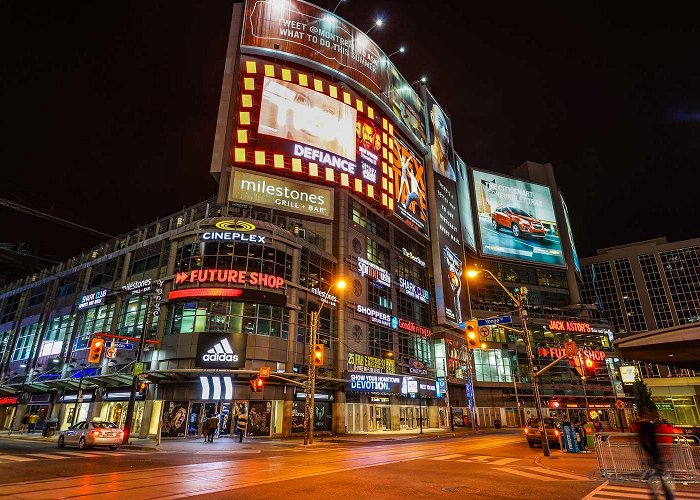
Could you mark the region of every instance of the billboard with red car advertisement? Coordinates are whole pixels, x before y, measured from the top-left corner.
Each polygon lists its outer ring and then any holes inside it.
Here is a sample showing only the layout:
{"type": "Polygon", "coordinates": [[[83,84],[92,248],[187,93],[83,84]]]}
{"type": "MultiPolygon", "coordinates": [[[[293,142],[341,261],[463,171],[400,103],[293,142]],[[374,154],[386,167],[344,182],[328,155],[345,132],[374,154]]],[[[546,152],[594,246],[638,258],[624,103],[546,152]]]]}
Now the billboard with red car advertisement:
{"type": "Polygon", "coordinates": [[[549,187],[484,171],[472,170],[480,240],[480,250],[483,255],[527,262],[534,264],[542,264],[563,267],[565,263],[551,192],[549,187]]]}

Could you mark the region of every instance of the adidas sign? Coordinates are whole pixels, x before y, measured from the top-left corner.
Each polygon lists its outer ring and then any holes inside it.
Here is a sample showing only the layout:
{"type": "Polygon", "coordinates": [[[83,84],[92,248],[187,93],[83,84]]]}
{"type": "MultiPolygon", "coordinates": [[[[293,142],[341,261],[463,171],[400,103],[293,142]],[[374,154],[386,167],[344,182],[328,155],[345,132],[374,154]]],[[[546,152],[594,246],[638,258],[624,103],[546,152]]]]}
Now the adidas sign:
{"type": "Polygon", "coordinates": [[[207,351],[207,353],[202,356],[202,360],[206,362],[238,362],[239,356],[235,354],[227,338],[222,340],[207,351]]]}

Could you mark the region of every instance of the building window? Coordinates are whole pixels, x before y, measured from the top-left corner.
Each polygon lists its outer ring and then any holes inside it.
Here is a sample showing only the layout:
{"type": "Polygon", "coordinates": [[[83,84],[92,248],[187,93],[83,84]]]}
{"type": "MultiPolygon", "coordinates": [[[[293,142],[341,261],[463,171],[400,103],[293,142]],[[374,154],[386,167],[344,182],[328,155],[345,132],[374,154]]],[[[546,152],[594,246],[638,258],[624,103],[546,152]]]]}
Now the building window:
{"type": "Polygon", "coordinates": [[[681,325],[700,321],[700,246],[686,248],[659,253],[672,300],[679,322],[681,325]]]}
{"type": "Polygon", "coordinates": [[[399,352],[404,363],[411,358],[415,358],[425,363],[427,367],[433,367],[432,358],[431,343],[430,339],[418,335],[408,334],[398,334],[399,346],[399,352]]]}
{"type": "Polygon", "coordinates": [[[387,241],[389,241],[389,224],[378,214],[374,211],[368,209],[354,199],[350,199],[349,208],[349,217],[355,225],[361,227],[387,241]]]}
{"type": "Polygon", "coordinates": [[[34,339],[38,329],[38,323],[24,326],[20,328],[17,342],[11,360],[16,361],[25,360],[29,359],[34,339]]]}
{"type": "Polygon", "coordinates": [[[504,349],[474,349],[474,357],[476,380],[482,382],[508,382],[512,383],[513,379],[514,367],[518,365],[515,360],[515,353],[504,349]]]}
{"type": "Polygon", "coordinates": [[[368,260],[385,269],[390,269],[390,254],[389,250],[369,237],[367,237],[366,255],[368,260]]]}
{"type": "MultiPolygon", "coordinates": [[[[297,327],[297,341],[308,347],[311,322],[311,313],[319,310],[320,303],[301,299],[299,301],[299,307],[297,327]]],[[[322,343],[333,350],[337,339],[332,336],[331,326],[334,322],[334,317],[335,313],[333,309],[325,306],[321,311],[317,336],[317,343],[322,343]]]]}
{"type": "Polygon", "coordinates": [[[595,304],[606,319],[612,323],[618,333],[627,333],[627,328],[622,309],[619,302],[612,269],[610,262],[601,262],[593,264],[582,266],[582,277],[583,285],[581,290],[584,301],[589,304],[595,304]]]}
{"type": "Polygon", "coordinates": [[[72,324],[71,318],[70,314],[54,318],[50,322],[41,349],[40,356],[46,356],[59,355],[62,350],[64,342],[72,324]]]}
{"type": "Polygon", "coordinates": [[[429,306],[400,292],[397,295],[397,310],[398,316],[402,319],[413,322],[421,326],[429,326],[429,306]]]}
{"type": "Polygon", "coordinates": [[[389,288],[369,282],[367,287],[368,303],[369,307],[388,314],[392,314],[393,306],[391,296],[391,291],[389,288]]]}
{"type": "Polygon", "coordinates": [[[388,355],[394,353],[394,341],[393,332],[386,328],[372,324],[371,323],[368,327],[368,333],[369,355],[376,357],[383,358],[388,355]]]}
{"type": "Polygon", "coordinates": [[[17,294],[7,298],[3,309],[3,313],[0,319],[0,324],[3,324],[13,322],[19,305],[21,294],[17,294]]]}
{"type": "Polygon", "coordinates": [[[302,249],[301,253],[300,276],[300,285],[309,289],[316,288],[326,293],[333,283],[335,276],[335,271],[336,267],[334,262],[306,249],[302,249]]]}
{"type": "Polygon", "coordinates": [[[660,271],[654,254],[639,255],[639,261],[647,290],[650,300],[657,328],[667,328],[674,325],[673,315],[666,294],[660,271]]]}
{"type": "Polygon", "coordinates": [[[644,315],[629,259],[625,258],[621,259],[616,259],[614,262],[623,303],[623,307],[629,323],[631,332],[639,332],[646,331],[647,327],[644,315]]]}
{"type": "MultiPolygon", "coordinates": [[[[76,337],[74,343],[74,350],[84,349],[88,348],[92,337],[95,332],[104,332],[109,330],[113,316],[114,304],[109,304],[89,309],[81,313],[79,320],[76,337]]],[[[136,336],[136,329],[127,331],[130,335],[136,336]]],[[[140,323],[138,331],[140,334],[140,323]]]]}

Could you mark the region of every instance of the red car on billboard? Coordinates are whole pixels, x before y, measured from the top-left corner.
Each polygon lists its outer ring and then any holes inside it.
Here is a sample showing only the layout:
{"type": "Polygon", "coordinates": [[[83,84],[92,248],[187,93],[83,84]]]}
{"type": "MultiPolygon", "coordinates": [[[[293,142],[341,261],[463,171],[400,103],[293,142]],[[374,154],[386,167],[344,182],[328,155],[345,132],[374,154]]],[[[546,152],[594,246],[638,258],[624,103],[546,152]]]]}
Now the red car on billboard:
{"type": "Polygon", "coordinates": [[[492,224],[495,230],[499,231],[501,227],[505,227],[510,228],[515,237],[529,236],[537,238],[545,238],[547,230],[541,221],[524,211],[514,207],[502,207],[495,210],[492,214],[492,224]]]}

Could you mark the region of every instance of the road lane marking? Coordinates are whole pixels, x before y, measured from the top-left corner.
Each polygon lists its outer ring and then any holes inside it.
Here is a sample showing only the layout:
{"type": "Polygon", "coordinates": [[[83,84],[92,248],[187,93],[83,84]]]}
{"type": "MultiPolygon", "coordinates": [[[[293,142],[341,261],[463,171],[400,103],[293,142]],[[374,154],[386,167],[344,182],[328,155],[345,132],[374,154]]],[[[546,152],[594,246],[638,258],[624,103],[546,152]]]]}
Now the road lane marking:
{"type": "Polygon", "coordinates": [[[489,465],[506,465],[513,462],[521,460],[522,459],[514,458],[503,458],[493,462],[489,462],[489,465]]]}
{"type": "Polygon", "coordinates": [[[429,460],[441,461],[448,460],[459,457],[463,457],[465,455],[463,454],[449,454],[451,455],[447,455],[429,458],[429,460]]]}
{"type": "Polygon", "coordinates": [[[100,455],[92,453],[85,453],[75,452],[63,451],[61,452],[57,452],[63,455],[65,455],[77,457],[96,457],[100,456],[100,455]]]}
{"type": "Polygon", "coordinates": [[[234,455],[239,454],[260,454],[262,450],[212,450],[208,451],[209,450],[198,451],[193,454],[199,455],[218,454],[230,454],[234,455]]]}
{"type": "Polygon", "coordinates": [[[70,457],[58,455],[54,455],[39,453],[33,453],[28,455],[28,456],[55,460],[66,459],[70,457]]]}
{"type": "Polygon", "coordinates": [[[6,460],[20,462],[32,461],[36,459],[25,457],[26,456],[6,455],[0,455],[0,460],[6,460]]]}

